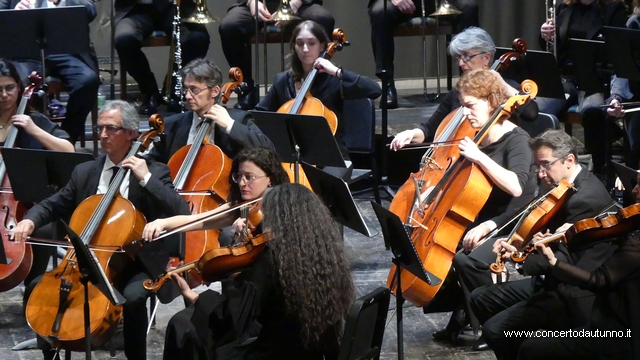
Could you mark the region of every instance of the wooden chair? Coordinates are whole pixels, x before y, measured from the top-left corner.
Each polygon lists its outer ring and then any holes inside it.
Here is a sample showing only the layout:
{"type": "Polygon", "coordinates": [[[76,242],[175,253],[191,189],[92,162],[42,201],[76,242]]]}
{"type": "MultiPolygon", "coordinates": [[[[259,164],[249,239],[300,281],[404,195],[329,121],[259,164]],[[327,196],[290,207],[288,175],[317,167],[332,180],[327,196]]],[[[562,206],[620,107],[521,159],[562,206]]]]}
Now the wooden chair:
{"type": "MultiPolygon", "coordinates": [[[[395,37],[412,36],[422,36],[424,34],[422,51],[423,63],[423,90],[426,95],[427,91],[427,87],[426,83],[427,79],[427,59],[426,36],[444,35],[448,44],[450,42],[453,31],[453,26],[451,23],[441,20],[438,21],[438,25],[436,28],[436,19],[431,17],[425,17],[423,22],[423,17],[414,17],[398,26],[394,31],[393,36],[395,37]],[[423,30],[423,23],[424,25],[424,32],[423,30]]],[[[452,57],[447,53],[447,89],[451,89],[452,85],[452,57]]],[[[438,67],[437,72],[438,80],[440,76],[440,70],[438,67]]]]}
{"type": "MultiPolygon", "coordinates": [[[[157,47],[164,46],[171,47],[171,34],[168,34],[163,31],[154,31],[151,35],[143,40],[142,47],[157,47]]],[[[126,101],[127,95],[127,74],[123,67],[121,62],[119,68],[120,77],[121,99],[126,101]]]]}
{"type": "MultiPolygon", "coordinates": [[[[51,96],[60,102],[60,93],[68,91],[62,82],[58,78],[52,77],[47,77],[46,81],[47,87],[47,97],[51,96]]],[[[98,138],[96,134],[93,134],[93,128],[97,125],[98,113],[97,100],[96,96],[93,107],[91,111],[91,127],[93,147],[93,153],[97,158],[98,152],[98,138]]],[[[86,142],[85,143],[86,138],[85,131],[83,125],[83,130],[80,136],[80,141],[81,147],[85,148],[86,142]]],[[[50,119],[55,122],[61,122],[66,119],[63,117],[59,117],[50,119]]],[[[47,112],[47,108],[43,111],[47,112]]]]}
{"type": "Polygon", "coordinates": [[[580,113],[578,105],[572,105],[567,111],[564,121],[564,127],[565,131],[568,135],[572,136],[572,124],[582,124],[581,119],[581,113],[580,113]]]}

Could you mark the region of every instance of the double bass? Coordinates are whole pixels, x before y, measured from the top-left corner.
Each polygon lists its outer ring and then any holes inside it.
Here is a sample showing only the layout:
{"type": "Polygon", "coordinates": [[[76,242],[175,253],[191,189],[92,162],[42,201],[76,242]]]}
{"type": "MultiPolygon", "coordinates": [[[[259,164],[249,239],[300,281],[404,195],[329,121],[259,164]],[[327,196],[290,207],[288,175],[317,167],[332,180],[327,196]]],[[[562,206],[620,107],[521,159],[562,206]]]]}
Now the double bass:
{"type": "MultiPolygon", "coordinates": [[[[424,215],[423,208],[427,205],[424,201],[429,191],[443,178],[450,167],[457,159],[450,157],[451,153],[447,148],[451,143],[466,136],[473,137],[475,130],[465,121],[461,108],[457,108],[450,112],[438,127],[433,143],[421,158],[419,169],[416,173],[412,173],[404,184],[399,188],[390,205],[389,210],[395,214],[409,226],[415,226],[421,222],[424,215]]],[[[495,71],[508,68],[512,61],[517,61],[526,55],[527,46],[524,40],[520,38],[516,38],[511,45],[514,51],[503,54],[499,59],[495,60],[490,69],[495,71]]]]}
{"type": "MultiPolygon", "coordinates": [[[[213,125],[211,119],[204,119],[200,126],[193,143],[182,147],[172,156],[168,163],[176,190],[182,194],[190,207],[192,214],[197,214],[206,212],[216,208],[226,201],[230,188],[228,180],[231,170],[232,160],[217,146],[210,143],[207,138],[210,129],[213,125]]],[[[219,230],[215,229],[186,233],[184,260],[190,262],[198,259],[209,250],[219,247],[219,230]]],[[[230,81],[222,87],[216,103],[227,103],[232,92],[243,83],[243,74],[239,68],[234,67],[229,70],[230,81]]]]}
{"type": "MultiPolygon", "coordinates": [[[[8,177],[6,174],[6,165],[0,155],[0,181],[2,181],[2,187],[0,191],[0,233],[2,237],[2,242],[6,256],[7,264],[0,264],[0,292],[9,290],[20,284],[27,276],[31,268],[33,261],[31,245],[24,243],[19,243],[9,240],[9,234],[15,227],[27,209],[26,205],[15,200],[8,177]]],[[[21,115],[25,112],[28,102],[34,91],[39,85],[41,81],[40,77],[35,71],[29,76],[30,84],[23,92],[21,100],[15,115],[21,115]]],[[[14,148],[19,129],[15,126],[12,126],[8,133],[4,143],[3,148],[14,148]]]]}
{"type": "MultiPolygon", "coordinates": [[[[424,268],[442,281],[446,278],[459,241],[469,225],[473,222],[487,200],[493,188],[492,184],[480,168],[464,157],[460,156],[459,147],[447,147],[451,157],[456,159],[442,178],[425,199],[424,217],[420,224],[411,234],[411,239],[424,268]]],[[[530,95],[519,95],[509,98],[506,103],[498,108],[490,119],[475,136],[473,140],[476,144],[480,144],[490,129],[498,120],[510,117],[516,108],[530,101],[537,93],[537,87],[533,81],[522,82],[523,90],[530,95]]],[[[442,284],[429,285],[407,271],[400,272],[403,297],[418,306],[425,306],[432,300],[442,284]]],[[[389,273],[387,285],[394,293],[398,290],[395,265],[393,265],[389,273]]]]}
{"type": "MultiPolygon", "coordinates": [[[[40,336],[51,342],[53,346],[73,351],[83,351],[85,338],[84,317],[84,288],[81,284],[82,275],[78,266],[74,250],[70,249],[56,268],[44,274],[34,289],[26,305],[25,314],[29,326],[40,336]]],[[[134,207],[132,203],[119,194],[120,186],[129,170],[121,167],[118,171],[105,194],[93,195],[81,202],[73,213],[69,225],[74,232],[79,233],[82,241],[90,247],[101,247],[105,249],[121,248],[134,240],[139,239],[146,224],[145,216],[134,207]]],[[[88,286],[89,297],[91,346],[95,347],[100,346],[110,338],[118,327],[122,313],[122,307],[113,305],[95,286],[88,286]]],[[[100,266],[112,283],[119,276],[120,266],[134,257],[133,251],[139,247],[128,247],[129,254],[122,254],[118,251],[98,251],[94,253],[100,266]]],[[[150,121],[151,130],[143,134],[134,142],[126,157],[134,156],[147,147],[161,130],[163,123],[150,121]]]]}

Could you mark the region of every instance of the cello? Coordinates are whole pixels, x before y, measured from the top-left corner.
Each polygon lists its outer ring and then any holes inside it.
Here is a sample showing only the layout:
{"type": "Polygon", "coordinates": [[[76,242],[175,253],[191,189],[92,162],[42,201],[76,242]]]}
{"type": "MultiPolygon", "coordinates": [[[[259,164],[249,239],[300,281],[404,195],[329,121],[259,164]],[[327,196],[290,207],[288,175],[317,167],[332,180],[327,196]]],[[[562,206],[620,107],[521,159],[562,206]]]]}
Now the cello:
{"type": "MultiPolygon", "coordinates": [[[[208,141],[207,136],[212,125],[212,120],[205,118],[200,126],[193,143],[182,147],[171,157],[168,163],[176,190],[181,193],[190,207],[192,214],[197,214],[213,210],[226,201],[230,188],[228,180],[231,170],[232,160],[217,146],[212,144],[208,141]]],[[[190,262],[198,259],[209,250],[219,247],[218,237],[220,230],[214,229],[187,233],[185,242],[184,261],[190,262]]],[[[242,84],[243,80],[242,70],[234,66],[229,72],[230,81],[223,85],[218,96],[216,103],[227,103],[232,92],[242,84]]]]}
{"type": "MultiPolygon", "coordinates": [[[[31,245],[23,243],[19,243],[9,240],[9,234],[15,227],[27,209],[24,204],[16,201],[11,190],[11,185],[6,174],[6,165],[0,155],[0,178],[2,182],[2,189],[0,192],[0,219],[2,219],[0,231],[2,235],[2,243],[6,256],[7,264],[0,264],[0,292],[9,290],[20,284],[27,276],[31,268],[33,261],[31,245]]],[[[21,100],[15,115],[20,115],[24,114],[29,100],[35,90],[39,85],[42,78],[34,71],[29,77],[30,83],[23,92],[21,100]]],[[[12,126],[8,133],[3,146],[5,148],[14,148],[19,129],[15,126],[12,126]]]]}
{"type": "MultiPolygon", "coordinates": [[[[456,159],[442,178],[425,199],[426,208],[424,218],[420,224],[411,234],[411,239],[424,268],[438,278],[444,280],[448,273],[459,241],[469,225],[473,222],[490,195],[493,185],[481,169],[460,154],[459,147],[448,147],[449,157],[456,159]]],[[[496,110],[491,118],[482,128],[473,139],[476,144],[480,144],[494,124],[500,120],[511,116],[516,108],[530,101],[537,92],[537,87],[534,82],[528,80],[522,83],[523,90],[531,95],[517,95],[510,98],[496,110]]],[[[407,271],[400,272],[403,297],[418,306],[425,306],[431,301],[443,283],[429,285],[407,271]]],[[[396,266],[393,265],[388,276],[387,285],[395,294],[397,290],[396,266]]]]}
{"type": "MultiPolygon", "coordinates": [[[[84,318],[84,287],[80,285],[81,275],[74,252],[71,248],[60,262],[58,267],[44,274],[30,296],[25,309],[25,316],[30,327],[39,335],[51,342],[53,346],[73,351],[83,351],[85,338],[84,318]]],[[[144,215],[135,208],[132,203],[119,194],[120,186],[129,170],[121,167],[116,174],[105,194],[93,195],[81,202],[74,211],[69,224],[73,231],[80,234],[81,240],[90,247],[119,248],[133,240],[139,238],[146,223],[144,215]]],[[[100,346],[112,336],[120,321],[123,307],[114,305],[95,287],[91,285],[88,289],[89,296],[91,345],[95,347],[100,346]]],[[[112,283],[119,276],[119,269],[116,264],[121,264],[134,256],[133,251],[138,247],[128,247],[129,254],[112,255],[118,251],[96,251],[95,256],[100,266],[112,283]]],[[[151,130],[141,135],[132,145],[126,157],[135,156],[140,151],[147,148],[163,126],[161,122],[150,123],[151,130]]]]}
{"type": "MultiPolygon", "coordinates": [[[[391,202],[389,210],[395,214],[409,226],[414,226],[420,223],[424,214],[423,210],[425,206],[424,199],[429,192],[444,176],[450,167],[456,160],[456,158],[449,158],[450,153],[446,148],[448,144],[466,136],[473,137],[475,130],[465,120],[460,107],[450,112],[438,127],[433,144],[425,153],[421,159],[418,172],[411,174],[405,183],[399,188],[391,202]],[[441,156],[444,152],[445,156],[441,156]]],[[[499,59],[495,60],[490,69],[495,71],[508,68],[512,61],[517,61],[526,55],[527,46],[524,40],[520,38],[516,38],[511,45],[514,51],[503,54],[499,59]]]]}
{"type": "MultiPolygon", "coordinates": [[[[306,77],[294,99],[291,99],[282,105],[277,111],[279,113],[298,114],[320,116],[324,117],[327,121],[333,135],[335,135],[338,127],[338,120],[336,114],[328,108],[318,99],[311,95],[310,90],[314,80],[318,72],[317,68],[313,68],[306,77]]],[[[320,55],[320,57],[330,60],[336,52],[342,50],[344,46],[350,45],[346,40],[346,35],[342,29],[337,28],[332,32],[332,37],[335,41],[329,43],[326,48],[320,55]]],[[[295,177],[294,163],[283,163],[283,167],[288,174],[291,181],[299,183],[312,190],[310,184],[301,168],[298,172],[299,178],[295,177]]]]}

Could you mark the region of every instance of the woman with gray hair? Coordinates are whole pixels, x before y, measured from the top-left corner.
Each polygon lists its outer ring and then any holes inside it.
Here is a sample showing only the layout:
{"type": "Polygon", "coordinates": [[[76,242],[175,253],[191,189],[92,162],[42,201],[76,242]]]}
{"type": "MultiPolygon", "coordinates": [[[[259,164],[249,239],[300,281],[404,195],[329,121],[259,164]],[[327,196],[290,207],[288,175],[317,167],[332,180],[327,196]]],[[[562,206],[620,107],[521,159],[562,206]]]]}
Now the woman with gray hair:
{"type": "MultiPolygon", "coordinates": [[[[449,47],[449,53],[456,61],[464,73],[477,69],[489,69],[496,50],[495,45],[490,35],[484,30],[478,27],[470,27],[453,37],[449,47]]],[[[391,144],[391,150],[397,150],[410,143],[421,143],[433,141],[438,127],[449,113],[460,106],[459,95],[453,88],[443,97],[442,101],[436,110],[427,121],[421,124],[416,128],[403,131],[396,135],[391,144]]],[[[518,110],[515,115],[526,121],[533,121],[538,116],[538,107],[533,101],[518,110]]],[[[520,86],[514,82],[510,83],[505,82],[503,84],[511,95],[519,94],[519,90],[515,86],[520,86]]]]}

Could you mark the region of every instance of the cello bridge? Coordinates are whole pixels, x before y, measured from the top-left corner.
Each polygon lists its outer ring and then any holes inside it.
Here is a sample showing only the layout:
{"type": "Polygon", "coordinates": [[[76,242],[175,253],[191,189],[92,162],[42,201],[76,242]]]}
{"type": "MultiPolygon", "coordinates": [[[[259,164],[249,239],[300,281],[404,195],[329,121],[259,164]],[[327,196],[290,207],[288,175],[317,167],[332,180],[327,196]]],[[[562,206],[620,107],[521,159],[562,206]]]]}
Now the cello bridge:
{"type": "Polygon", "coordinates": [[[442,169],[444,168],[441,166],[435,161],[431,158],[430,157],[424,159],[425,166],[427,166],[431,169],[443,170],[442,169]]]}

